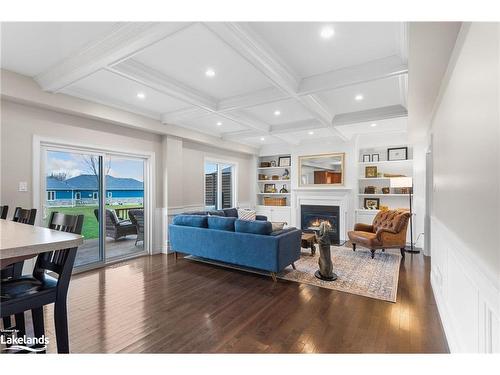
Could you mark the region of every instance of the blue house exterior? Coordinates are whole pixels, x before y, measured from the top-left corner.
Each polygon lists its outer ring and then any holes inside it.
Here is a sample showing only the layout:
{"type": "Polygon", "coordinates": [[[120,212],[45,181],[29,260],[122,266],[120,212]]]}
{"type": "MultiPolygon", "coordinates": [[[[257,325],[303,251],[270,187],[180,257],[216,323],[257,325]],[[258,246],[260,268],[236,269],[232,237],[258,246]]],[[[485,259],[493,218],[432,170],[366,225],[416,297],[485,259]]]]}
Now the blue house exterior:
{"type": "MultiPolygon", "coordinates": [[[[88,205],[97,205],[99,197],[98,180],[96,176],[92,175],[82,175],[64,180],[60,180],[53,177],[46,177],[46,201],[48,206],[65,206],[88,205]]],[[[119,178],[111,176],[106,176],[106,203],[111,205],[118,204],[143,204],[144,194],[144,186],[143,182],[130,178],[119,178]]]]}

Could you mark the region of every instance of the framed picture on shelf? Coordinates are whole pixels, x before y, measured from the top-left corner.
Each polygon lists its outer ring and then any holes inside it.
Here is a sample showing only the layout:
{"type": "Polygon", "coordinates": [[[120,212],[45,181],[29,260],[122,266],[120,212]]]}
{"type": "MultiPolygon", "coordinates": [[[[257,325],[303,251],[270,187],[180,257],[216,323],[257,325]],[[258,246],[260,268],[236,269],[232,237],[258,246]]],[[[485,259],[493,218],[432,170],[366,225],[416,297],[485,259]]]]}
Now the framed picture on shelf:
{"type": "Polygon", "coordinates": [[[364,207],[365,209],[378,210],[380,206],[380,199],[378,198],[364,198],[364,207]]]}
{"type": "Polygon", "coordinates": [[[371,162],[372,160],[371,161],[370,156],[369,154],[366,154],[362,155],[362,162],[371,162]]]}
{"type": "Polygon", "coordinates": [[[264,187],[264,193],[274,193],[276,190],[276,188],[275,184],[265,184],[264,187]]]}
{"type": "Polygon", "coordinates": [[[387,160],[391,161],[406,160],[408,159],[408,147],[401,147],[397,148],[388,148],[387,153],[387,160]]]}
{"type": "Polygon", "coordinates": [[[377,176],[377,167],[375,166],[368,166],[366,167],[365,168],[365,178],[376,178],[377,176]]]}
{"type": "Polygon", "coordinates": [[[291,157],[289,156],[285,156],[283,157],[279,157],[278,162],[278,166],[281,167],[289,167],[291,164],[291,157]]]}
{"type": "Polygon", "coordinates": [[[371,161],[374,162],[379,162],[380,160],[380,155],[378,154],[372,154],[371,157],[371,161]]]}

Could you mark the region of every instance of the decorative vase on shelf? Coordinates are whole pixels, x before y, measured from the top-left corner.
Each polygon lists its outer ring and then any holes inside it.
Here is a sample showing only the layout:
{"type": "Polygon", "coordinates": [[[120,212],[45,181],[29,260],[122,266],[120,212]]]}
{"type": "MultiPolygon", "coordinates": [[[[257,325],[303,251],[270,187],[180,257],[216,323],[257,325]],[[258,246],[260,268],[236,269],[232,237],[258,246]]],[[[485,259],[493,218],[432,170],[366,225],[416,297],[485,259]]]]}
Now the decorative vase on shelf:
{"type": "Polygon", "coordinates": [[[286,186],[285,183],[280,190],[280,193],[288,193],[288,189],[287,191],[286,186]]]}

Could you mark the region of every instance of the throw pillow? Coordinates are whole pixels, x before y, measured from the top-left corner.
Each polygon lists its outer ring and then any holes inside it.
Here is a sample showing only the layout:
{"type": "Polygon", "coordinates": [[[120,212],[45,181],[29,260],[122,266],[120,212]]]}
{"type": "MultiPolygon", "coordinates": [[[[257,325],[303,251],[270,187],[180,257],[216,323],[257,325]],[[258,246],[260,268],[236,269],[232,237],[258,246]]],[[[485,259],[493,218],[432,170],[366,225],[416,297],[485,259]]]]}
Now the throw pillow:
{"type": "Polygon", "coordinates": [[[251,221],[255,221],[256,219],[256,212],[255,210],[245,209],[238,209],[238,219],[242,220],[251,221]]]}
{"type": "Polygon", "coordinates": [[[279,231],[283,229],[285,224],[287,223],[283,222],[272,222],[272,231],[274,232],[279,231]]]}

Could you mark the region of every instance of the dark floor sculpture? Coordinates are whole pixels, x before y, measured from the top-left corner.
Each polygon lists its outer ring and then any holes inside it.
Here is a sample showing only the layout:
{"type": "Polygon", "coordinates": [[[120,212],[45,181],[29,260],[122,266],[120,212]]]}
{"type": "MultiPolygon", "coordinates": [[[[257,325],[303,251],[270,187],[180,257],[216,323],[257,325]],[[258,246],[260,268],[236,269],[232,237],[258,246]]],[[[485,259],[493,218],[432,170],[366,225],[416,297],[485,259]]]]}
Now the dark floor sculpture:
{"type": "Polygon", "coordinates": [[[331,251],[330,246],[331,244],[329,232],[331,231],[331,226],[328,222],[324,221],[320,224],[319,233],[316,234],[318,239],[318,246],[320,251],[320,255],[318,263],[319,265],[319,270],[314,273],[316,277],[322,280],[329,281],[333,281],[337,279],[337,275],[333,271],[333,264],[331,258],[331,251]]]}

